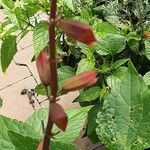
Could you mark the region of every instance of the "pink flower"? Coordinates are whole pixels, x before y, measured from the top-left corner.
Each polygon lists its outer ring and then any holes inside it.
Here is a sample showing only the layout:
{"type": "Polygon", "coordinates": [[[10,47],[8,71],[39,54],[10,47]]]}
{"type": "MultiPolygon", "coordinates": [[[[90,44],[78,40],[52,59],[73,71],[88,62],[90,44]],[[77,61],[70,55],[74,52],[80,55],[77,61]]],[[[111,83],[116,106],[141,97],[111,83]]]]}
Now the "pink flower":
{"type": "Polygon", "coordinates": [[[91,45],[96,42],[96,39],[92,31],[92,28],[88,25],[82,23],[78,21],[72,20],[62,20],[64,19],[60,20],[59,25],[63,32],[69,37],[82,43],[89,45],[91,45]]]}
{"type": "Polygon", "coordinates": [[[66,114],[64,110],[61,106],[62,105],[60,105],[57,103],[51,103],[50,106],[50,115],[51,119],[53,122],[54,123],[63,131],[65,131],[67,126],[68,120],[67,114],[66,114]]]}
{"type": "Polygon", "coordinates": [[[37,150],[42,150],[43,149],[43,145],[44,139],[41,139],[39,145],[38,143],[38,147],[37,150]]]}
{"type": "Polygon", "coordinates": [[[65,92],[73,91],[83,89],[81,88],[85,88],[89,86],[94,85],[97,81],[98,78],[96,76],[96,72],[94,71],[86,71],[69,79],[64,83],[63,90],[65,92]]]}
{"type": "Polygon", "coordinates": [[[36,61],[36,64],[39,76],[40,76],[41,82],[44,83],[42,84],[46,86],[50,85],[51,75],[50,67],[49,58],[48,54],[44,51],[42,51],[39,55],[36,61]]]}

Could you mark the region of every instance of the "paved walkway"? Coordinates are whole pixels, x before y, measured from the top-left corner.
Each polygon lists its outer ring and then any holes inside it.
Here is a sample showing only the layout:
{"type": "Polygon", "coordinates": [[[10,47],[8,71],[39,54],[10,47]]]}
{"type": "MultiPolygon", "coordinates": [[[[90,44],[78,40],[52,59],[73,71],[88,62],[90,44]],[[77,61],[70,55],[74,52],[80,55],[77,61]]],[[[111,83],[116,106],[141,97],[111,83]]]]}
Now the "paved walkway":
{"type": "MultiPolygon", "coordinates": [[[[18,66],[13,62],[12,62],[9,67],[5,76],[1,71],[0,74],[0,96],[3,100],[3,105],[0,109],[0,114],[23,121],[34,111],[31,105],[29,105],[29,101],[27,95],[21,95],[21,91],[24,89],[32,89],[36,86],[36,82],[35,81],[31,75],[27,67],[18,66]]],[[[32,37],[32,32],[30,32],[19,42],[18,47],[18,51],[14,58],[14,60],[18,63],[23,63],[28,65],[34,76],[39,83],[40,83],[36,68],[35,62],[31,63],[31,60],[33,56],[32,37]]],[[[74,93],[70,93],[61,97],[60,103],[63,105],[64,108],[78,107],[78,104],[72,104],[73,99],[79,94],[76,92],[74,93]]],[[[4,21],[5,16],[1,10],[0,11],[0,22],[4,21]]],[[[45,103],[42,103],[42,107],[47,107],[47,102],[43,102],[45,103]]],[[[37,110],[39,108],[37,102],[35,104],[37,110]]],[[[41,97],[41,99],[45,99],[45,97],[41,97]]]]}

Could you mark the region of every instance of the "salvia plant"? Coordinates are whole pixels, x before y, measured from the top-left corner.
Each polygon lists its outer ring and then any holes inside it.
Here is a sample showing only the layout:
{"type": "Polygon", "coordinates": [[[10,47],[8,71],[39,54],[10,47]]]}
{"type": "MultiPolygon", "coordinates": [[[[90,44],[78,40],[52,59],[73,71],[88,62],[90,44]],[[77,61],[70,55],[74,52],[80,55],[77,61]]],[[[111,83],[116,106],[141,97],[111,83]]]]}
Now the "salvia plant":
{"type": "MultiPolygon", "coordinates": [[[[33,32],[33,41],[34,55],[31,61],[35,61],[40,79],[41,83],[36,86],[34,90],[38,95],[46,95],[49,103],[49,107],[40,109],[34,112],[24,123],[1,115],[0,118],[0,149],[9,150],[50,150],[79,150],[73,143],[79,136],[82,129],[85,128],[84,135],[91,139],[93,143],[101,143],[106,149],[115,150],[144,150],[150,148],[150,39],[150,0],[50,0],[18,0],[14,1],[10,0],[0,0],[1,9],[5,12],[6,16],[4,22],[0,23],[1,55],[1,66],[2,72],[6,73],[9,66],[13,60],[17,65],[28,67],[26,64],[20,64],[15,62],[14,57],[17,52],[17,45],[22,38],[29,32],[33,32]],[[78,102],[82,108],[65,110],[59,103],[58,96],[79,90],[79,96],[72,102],[78,102]],[[39,13],[45,13],[46,19],[39,17],[39,13]]],[[[2,101],[0,98],[0,106],[2,106],[2,101]]],[[[30,102],[34,106],[34,102],[30,102]]],[[[42,104],[38,101],[39,105],[42,104]]]]}

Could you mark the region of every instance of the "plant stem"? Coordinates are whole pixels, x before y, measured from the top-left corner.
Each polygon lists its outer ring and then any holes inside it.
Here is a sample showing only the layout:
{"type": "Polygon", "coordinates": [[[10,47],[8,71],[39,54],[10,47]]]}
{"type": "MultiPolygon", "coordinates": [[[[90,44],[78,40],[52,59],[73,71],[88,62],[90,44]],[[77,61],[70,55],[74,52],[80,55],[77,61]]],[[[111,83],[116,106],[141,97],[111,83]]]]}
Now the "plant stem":
{"type": "Polygon", "coordinates": [[[137,5],[139,16],[139,21],[141,29],[141,37],[143,40],[143,34],[144,30],[143,25],[143,18],[144,18],[143,14],[144,8],[143,9],[144,5],[143,7],[144,3],[143,0],[137,0],[137,5]]]}
{"type": "MultiPolygon", "coordinates": [[[[50,117],[48,115],[48,121],[45,133],[44,138],[43,146],[43,150],[50,150],[50,142],[51,132],[53,125],[53,123],[50,117]]],[[[50,102],[49,104],[49,109],[50,107],[50,102]]],[[[48,111],[50,112],[50,110],[48,111]]],[[[51,113],[49,113],[49,114],[50,114],[51,113]]]]}
{"type": "Polygon", "coordinates": [[[58,0],[52,0],[51,5],[50,17],[49,30],[49,47],[50,59],[51,75],[51,92],[54,99],[55,100],[57,96],[58,86],[57,71],[56,53],[56,49],[55,42],[56,44],[55,37],[55,21],[56,17],[57,3],[56,5],[57,1],[58,0]]]}
{"type": "Polygon", "coordinates": [[[50,140],[52,133],[51,133],[52,131],[53,123],[50,116],[50,107],[51,103],[56,101],[57,94],[58,88],[57,70],[56,54],[55,37],[55,21],[56,17],[57,3],[56,5],[57,1],[58,0],[51,0],[50,12],[49,29],[49,48],[50,60],[51,76],[51,94],[52,96],[49,102],[49,109],[48,120],[46,129],[44,137],[43,148],[43,150],[50,150],[50,140]]]}
{"type": "Polygon", "coordinates": [[[53,98],[53,100],[54,102],[57,96],[58,85],[57,72],[57,64],[56,60],[55,47],[55,21],[54,19],[50,19],[49,34],[49,38],[50,40],[49,45],[50,59],[51,75],[51,91],[53,98]]]}
{"type": "Polygon", "coordinates": [[[144,1],[142,0],[137,0],[137,7],[139,15],[139,23],[141,30],[141,40],[139,42],[139,49],[141,53],[144,49],[144,33],[143,35],[144,31],[144,25],[143,27],[144,16],[144,1]]]}

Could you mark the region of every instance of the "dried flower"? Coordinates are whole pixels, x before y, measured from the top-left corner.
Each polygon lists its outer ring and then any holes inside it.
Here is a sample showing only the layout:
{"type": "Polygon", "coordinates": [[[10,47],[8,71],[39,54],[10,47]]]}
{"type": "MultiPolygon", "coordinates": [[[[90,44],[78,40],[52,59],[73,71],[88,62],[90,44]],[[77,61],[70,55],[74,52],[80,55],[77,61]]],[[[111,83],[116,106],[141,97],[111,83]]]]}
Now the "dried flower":
{"type": "Polygon", "coordinates": [[[62,20],[64,19],[60,20],[59,25],[63,32],[69,37],[82,43],[89,45],[91,45],[96,42],[96,39],[92,31],[92,28],[88,25],[82,23],[78,21],[72,20],[62,20]]]}
{"type": "Polygon", "coordinates": [[[67,115],[64,110],[64,109],[61,107],[62,106],[57,103],[51,103],[50,108],[50,115],[51,119],[53,122],[54,123],[63,131],[65,131],[66,127],[67,127],[68,119],[67,115]]]}
{"type": "Polygon", "coordinates": [[[42,51],[39,55],[36,62],[37,69],[42,83],[44,83],[42,84],[46,86],[50,85],[50,82],[51,77],[50,73],[51,75],[50,71],[51,73],[50,68],[49,57],[47,53],[44,51],[42,51]]]}
{"type": "Polygon", "coordinates": [[[69,79],[64,83],[63,90],[65,92],[73,91],[82,89],[83,88],[90,86],[96,83],[98,78],[96,76],[96,72],[94,71],[86,71],[69,79]]]}

